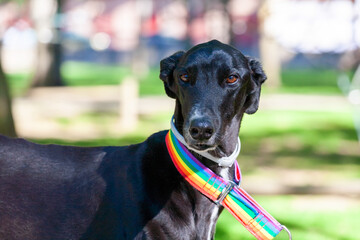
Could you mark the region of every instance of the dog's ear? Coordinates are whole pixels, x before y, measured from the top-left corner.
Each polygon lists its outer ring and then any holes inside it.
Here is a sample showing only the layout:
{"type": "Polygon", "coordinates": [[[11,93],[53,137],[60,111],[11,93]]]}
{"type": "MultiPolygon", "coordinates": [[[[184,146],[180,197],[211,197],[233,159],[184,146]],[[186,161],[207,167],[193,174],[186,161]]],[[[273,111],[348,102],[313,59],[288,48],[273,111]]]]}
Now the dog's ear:
{"type": "Polygon", "coordinates": [[[256,59],[251,57],[247,57],[248,61],[249,67],[251,71],[250,87],[246,101],[244,105],[246,114],[252,114],[256,112],[258,108],[261,89],[261,86],[263,83],[267,78],[262,67],[260,62],[256,59]]]}
{"type": "Polygon", "coordinates": [[[172,98],[176,98],[176,95],[172,89],[173,89],[174,81],[173,72],[179,60],[184,53],[183,51],[179,51],[168,57],[160,61],[160,76],[159,74],[160,79],[164,82],[164,87],[167,95],[172,98]]]}

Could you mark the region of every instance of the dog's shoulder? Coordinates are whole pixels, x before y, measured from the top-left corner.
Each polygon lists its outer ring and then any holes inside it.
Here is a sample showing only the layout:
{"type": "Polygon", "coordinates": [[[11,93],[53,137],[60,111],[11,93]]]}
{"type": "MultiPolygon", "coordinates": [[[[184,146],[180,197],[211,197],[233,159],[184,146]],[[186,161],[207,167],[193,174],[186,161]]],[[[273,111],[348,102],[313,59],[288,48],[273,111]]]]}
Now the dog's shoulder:
{"type": "Polygon", "coordinates": [[[131,166],[138,165],[142,165],[148,161],[152,162],[152,159],[163,159],[167,153],[166,149],[165,138],[167,131],[162,131],[149,136],[147,139],[140,143],[123,146],[110,146],[100,147],[100,151],[104,153],[103,159],[104,163],[103,165],[106,169],[110,166],[112,168],[115,166],[125,169],[131,166]]]}
{"type": "Polygon", "coordinates": [[[39,174],[41,173],[50,175],[53,177],[72,173],[76,175],[77,171],[86,172],[94,172],[102,162],[106,153],[104,147],[83,147],[67,146],[52,144],[42,144],[34,143],[25,139],[19,138],[11,138],[3,136],[0,136],[0,172],[8,174],[6,175],[17,172],[26,172],[30,175],[39,174]]]}
{"type": "Polygon", "coordinates": [[[28,141],[22,138],[16,138],[10,137],[3,135],[0,134],[0,147],[8,144],[21,143],[21,142],[23,143],[28,141]]]}
{"type": "Polygon", "coordinates": [[[147,156],[157,159],[158,161],[163,160],[167,160],[168,154],[165,141],[166,136],[168,132],[169,131],[165,130],[153,134],[150,136],[148,138],[144,143],[144,149],[143,149],[147,156]]]}
{"type": "Polygon", "coordinates": [[[155,188],[159,185],[166,186],[170,183],[169,189],[178,179],[178,173],[171,159],[167,149],[165,139],[168,132],[166,130],[154,134],[149,137],[144,143],[144,154],[143,158],[142,163],[143,174],[146,178],[151,179],[151,182],[147,182],[147,186],[151,188],[155,188]],[[154,187],[150,185],[155,184],[154,187]]]}
{"type": "Polygon", "coordinates": [[[6,153],[8,153],[14,151],[18,151],[24,148],[31,148],[31,146],[36,145],[38,145],[22,138],[15,138],[9,137],[2,135],[0,135],[0,155],[6,153]]]}
{"type": "Polygon", "coordinates": [[[166,136],[168,132],[168,130],[164,130],[153,134],[149,136],[147,140],[146,139],[147,145],[148,143],[150,147],[156,147],[154,148],[160,147],[164,147],[165,141],[166,136]]]}
{"type": "Polygon", "coordinates": [[[43,154],[53,154],[55,155],[60,153],[58,152],[84,152],[88,151],[92,149],[96,150],[96,147],[83,147],[69,146],[54,144],[41,144],[30,141],[26,139],[20,138],[11,138],[6,136],[0,135],[0,153],[3,152],[14,151],[18,152],[19,156],[21,151],[26,151],[28,156],[31,153],[40,152],[43,154]]]}

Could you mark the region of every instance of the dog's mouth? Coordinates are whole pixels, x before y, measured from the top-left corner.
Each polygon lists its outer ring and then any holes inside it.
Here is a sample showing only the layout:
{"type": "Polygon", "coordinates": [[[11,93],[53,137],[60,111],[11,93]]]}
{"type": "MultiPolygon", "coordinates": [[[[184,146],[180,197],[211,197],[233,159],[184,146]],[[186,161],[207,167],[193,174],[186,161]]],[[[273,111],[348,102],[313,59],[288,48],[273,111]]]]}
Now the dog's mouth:
{"type": "Polygon", "coordinates": [[[227,155],[225,152],[225,150],[221,144],[213,140],[203,141],[203,142],[192,139],[187,136],[185,136],[184,139],[187,144],[188,149],[197,152],[206,152],[212,155],[212,156],[221,158],[222,157],[226,157],[227,155]]]}
{"type": "Polygon", "coordinates": [[[186,135],[184,137],[189,149],[202,152],[214,150],[218,147],[217,146],[216,142],[211,139],[205,141],[201,141],[193,139],[190,137],[186,135]]]}
{"type": "MultiPolygon", "coordinates": [[[[189,129],[191,128],[188,126],[183,128],[185,128],[185,130],[183,135],[185,142],[186,142],[189,149],[192,150],[199,152],[205,152],[209,151],[214,150],[217,148],[216,135],[217,134],[213,133],[212,136],[198,136],[194,135],[189,129]]],[[[203,134],[205,135],[205,133],[201,133],[203,134]]]]}
{"type": "Polygon", "coordinates": [[[188,145],[189,149],[200,152],[204,152],[208,151],[215,150],[217,147],[216,143],[211,141],[198,141],[191,139],[189,139],[185,138],[185,140],[188,145]]]}
{"type": "Polygon", "coordinates": [[[216,146],[207,144],[200,143],[197,143],[190,145],[190,147],[198,151],[208,151],[213,150],[217,147],[216,146]]]}

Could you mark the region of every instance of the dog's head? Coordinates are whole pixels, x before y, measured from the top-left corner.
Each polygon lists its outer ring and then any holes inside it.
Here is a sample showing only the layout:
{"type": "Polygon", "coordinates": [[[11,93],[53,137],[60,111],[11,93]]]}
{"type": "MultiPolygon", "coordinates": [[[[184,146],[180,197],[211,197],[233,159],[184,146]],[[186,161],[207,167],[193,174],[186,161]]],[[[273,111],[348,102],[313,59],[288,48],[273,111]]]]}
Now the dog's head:
{"type": "Polygon", "coordinates": [[[221,157],[229,154],[234,150],[239,130],[241,120],[244,113],[250,114],[255,113],[258,109],[261,85],[266,80],[266,76],[259,62],[253,58],[244,56],[241,52],[234,48],[215,40],[195,46],[186,52],[178,52],[162,60],[160,64],[160,78],[164,81],[165,90],[168,96],[176,99],[175,122],[177,128],[183,135],[187,143],[190,147],[199,151],[213,151],[213,154],[221,157]]]}

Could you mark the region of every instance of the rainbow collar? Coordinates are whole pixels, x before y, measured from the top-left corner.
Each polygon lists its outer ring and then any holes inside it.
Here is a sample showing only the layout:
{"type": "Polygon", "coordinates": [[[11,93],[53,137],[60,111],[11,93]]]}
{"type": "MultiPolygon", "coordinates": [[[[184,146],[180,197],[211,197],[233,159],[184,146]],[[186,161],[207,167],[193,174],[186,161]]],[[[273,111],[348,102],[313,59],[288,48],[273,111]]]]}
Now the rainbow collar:
{"type": "MultiPolygon", "coordinates": [[[[188,149],[180,142],[178,140],[171,129],[166,136],[166,145],[170,156],[175,166],[179,172],[185,179],[191,185],[204,195],[210,199],[215,203],[224,207],[249,231],[259,240],[270,240],[277,236],[283,228],[288,233],[291,240],[291,235],[287,228],[278,222],[269,214],[244,190],[234,182],[225,180],[206,167],[190,153],[188,149]]],[[[239,182],[240,180],[240,171],[239,173],[239,182]]],[[[236,164],[234,169],[237,169],[236,164]]]]}

